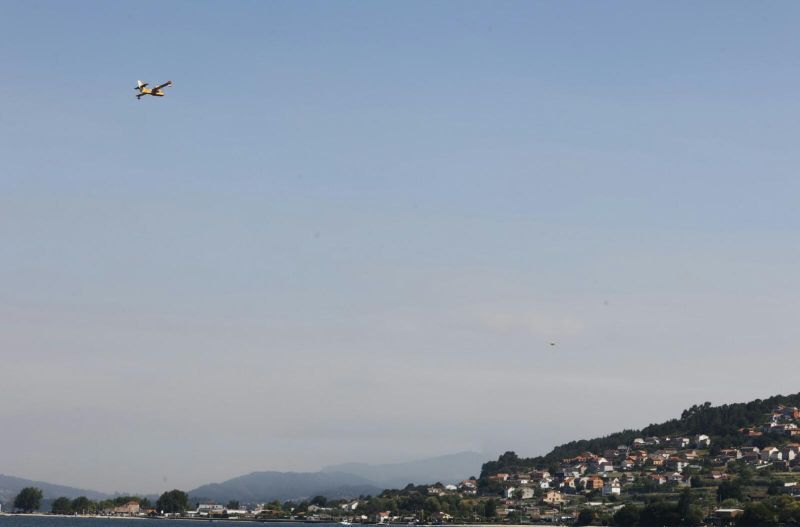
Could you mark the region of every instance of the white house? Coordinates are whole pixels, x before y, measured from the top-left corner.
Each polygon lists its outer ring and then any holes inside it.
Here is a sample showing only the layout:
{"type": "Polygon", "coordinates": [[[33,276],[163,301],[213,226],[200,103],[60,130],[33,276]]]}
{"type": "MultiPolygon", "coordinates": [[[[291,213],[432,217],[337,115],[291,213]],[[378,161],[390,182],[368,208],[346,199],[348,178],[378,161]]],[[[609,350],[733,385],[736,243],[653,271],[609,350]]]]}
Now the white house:
{"type": "Polygon", "coordinates": [[[711,445],[711,440],[709,436],[704,434],[698,434],[695,439],[695,444],[696,448],[707,448],[711,445]]]}
{"type": "Polygon", "coordinates": [[[621,493],[621,486],[619,480],[616,478],[605,483],[602,489],[602,495],[611,495],[613,494],[618,495],[621,493]]]}

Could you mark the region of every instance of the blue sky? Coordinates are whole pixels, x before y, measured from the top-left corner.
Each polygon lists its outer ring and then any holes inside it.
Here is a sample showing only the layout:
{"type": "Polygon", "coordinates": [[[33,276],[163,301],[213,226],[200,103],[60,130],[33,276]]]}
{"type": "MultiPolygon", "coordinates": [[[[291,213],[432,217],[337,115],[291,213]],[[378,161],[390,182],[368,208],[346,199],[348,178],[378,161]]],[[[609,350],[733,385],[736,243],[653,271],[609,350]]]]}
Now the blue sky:
{"type": "Polygon", "coordinates": [[[665,419],[700,401],[729,402],[797,390],[783,369],[796,365],[798,285],[798,76],[797,5],[789,2],[605,2],[138,2],[134,3],[5,1],[0,9],[0,59],[4,89],[0,115],[0,346],[2,365],[0,426],[8,432],[0,472],[112,490],[150,491],[194,485],[258,469],[309,470],[342,460],[397,461],[467,449],[538,454],[558,442],[665,419]],[[164,98],[134,99],[136,80],[176,83],[164,98]],[[223,425],[213,432],[195,432],[210,420],[223,425]],[[591,413],[578,419],[563,409],[587,408],[591,413]]]}

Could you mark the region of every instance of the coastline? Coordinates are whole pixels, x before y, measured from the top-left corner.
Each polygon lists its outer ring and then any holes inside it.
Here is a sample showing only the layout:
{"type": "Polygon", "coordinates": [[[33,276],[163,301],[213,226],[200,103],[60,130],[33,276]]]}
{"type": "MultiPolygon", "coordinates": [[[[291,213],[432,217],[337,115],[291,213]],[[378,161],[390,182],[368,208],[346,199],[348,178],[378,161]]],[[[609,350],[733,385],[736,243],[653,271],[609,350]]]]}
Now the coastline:
{"type": "MultiPolygon", "coordinates": [[[[230,522],[277,523],[292,524],[316,524],[339,525],[338,521],[284,519],[266,519],[244,518],[239,519],[227,518],[196,518],[178,517],[174,518],[160,517],[134,516],[75,515],[66,515],[37,512],[33,513],[16,513],[0,512],[0,517],[43,518],[56,518],[86,520],[141,520],[164,521],[190,521],[215,523],[230,522]]],[[[414,524],[414,527],[481,527],[505,525],[522,525],[532,527],[564,527],[564,524],[542,523],[464,523],[426,524],[414,524]]],[[[381,524],[371,523],[352,523],[353,527],[362,526],[366,527],[389,526],[407,526],[407,523],[385,523],[381,524]]]]}

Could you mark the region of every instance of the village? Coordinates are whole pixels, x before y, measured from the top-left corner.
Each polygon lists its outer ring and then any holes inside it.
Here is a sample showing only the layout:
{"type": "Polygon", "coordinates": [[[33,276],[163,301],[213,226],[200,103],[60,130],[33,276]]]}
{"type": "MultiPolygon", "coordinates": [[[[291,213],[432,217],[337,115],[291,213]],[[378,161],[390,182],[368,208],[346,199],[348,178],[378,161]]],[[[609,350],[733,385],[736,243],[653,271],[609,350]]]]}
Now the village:
{"type": "Polygon", "coordinates": [[[403,489],[382,491],[379,495],[330,500],[322,496],[283,502],[247,503],[232,500],[225,505],[191,498],[177,490],[166,493],[153,505],[149,500],[132,497],[98,503],[60,498],[53,502],[53,513],[126,517],[160,517],[238,520],[399,524],[485,523],[620,524],[613,519],[627,506],[639,507],[661,500],[691,499],[698,522],[728,525],[744,514],[748,505],[777,496],[800,513],[800,413],[798,407],[778,405],[773,408],[761,425],[739,428],[736,437],[720,439],[726,445],[717,445],[711,434],[634,437],[631,442],[597,452],[584,452],[564,458],[548,467],[528,467],[511,452],[499,458],[508,468],[454,483],[418,485],[410,484],[403,489]]]}

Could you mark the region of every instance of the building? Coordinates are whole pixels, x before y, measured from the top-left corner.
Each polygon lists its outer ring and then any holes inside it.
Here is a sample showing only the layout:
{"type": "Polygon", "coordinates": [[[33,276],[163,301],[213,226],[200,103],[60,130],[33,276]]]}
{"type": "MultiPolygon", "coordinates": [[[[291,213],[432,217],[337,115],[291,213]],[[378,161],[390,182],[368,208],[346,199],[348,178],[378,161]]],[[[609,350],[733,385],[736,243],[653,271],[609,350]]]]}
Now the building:
{"type": "Polygon", "coordinates": [[[615,479],[609,481],[605,483],[602,489],[602,495],[617,495],[621,494],[621,485],[618,479],[614,478],[615,479]]]}
{"type": "Polygon", "coordinates": [[[116,507],[111,511],[115,515],[125,515],[129,516],[138,515],[140,511],[140,507],[139,502],[132,500],[124,504],[116,507]]]}
{"type": "Polygon", "coordinates": [[[549,490],[551,491],[546,492],[543,498],[543,502],[553,505],[560,505],[565,503],[566,499],[564,495],[560,492],[553,490],[549,490]]]}

